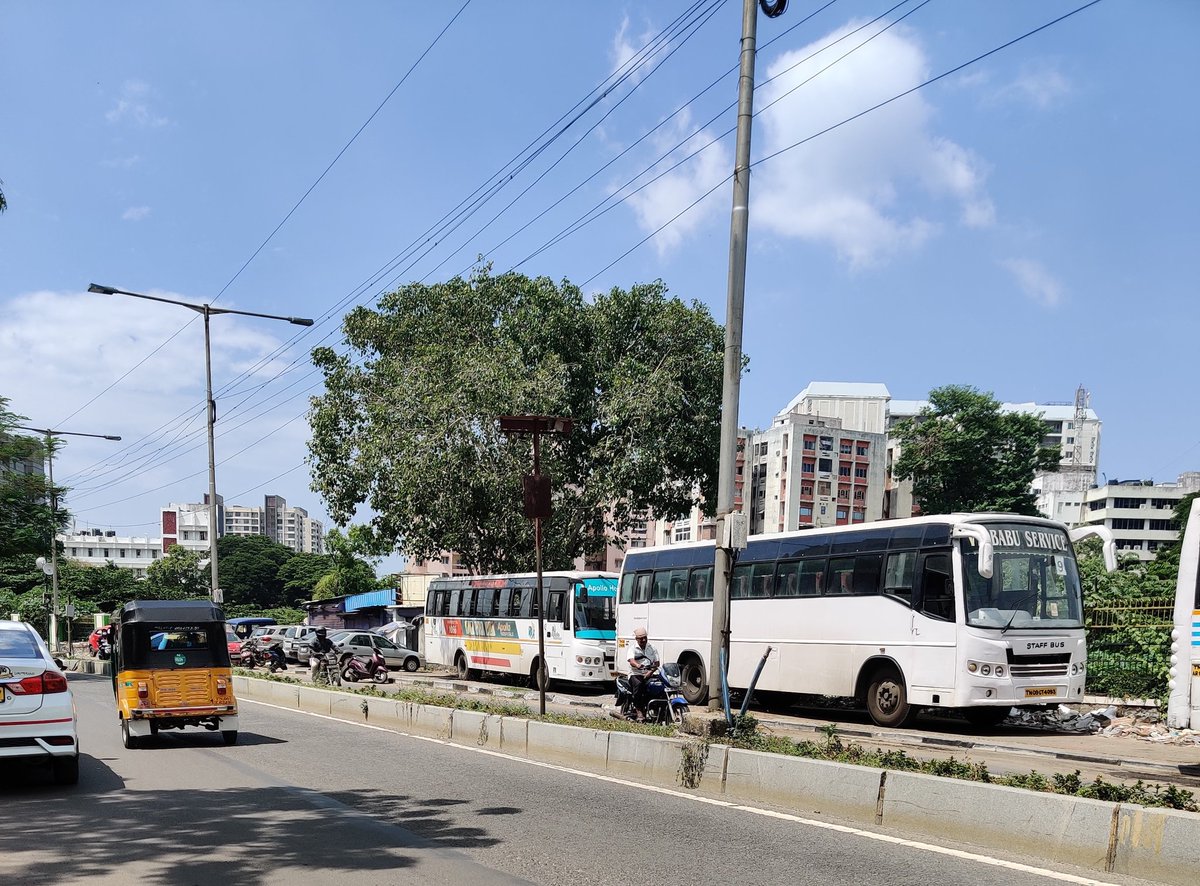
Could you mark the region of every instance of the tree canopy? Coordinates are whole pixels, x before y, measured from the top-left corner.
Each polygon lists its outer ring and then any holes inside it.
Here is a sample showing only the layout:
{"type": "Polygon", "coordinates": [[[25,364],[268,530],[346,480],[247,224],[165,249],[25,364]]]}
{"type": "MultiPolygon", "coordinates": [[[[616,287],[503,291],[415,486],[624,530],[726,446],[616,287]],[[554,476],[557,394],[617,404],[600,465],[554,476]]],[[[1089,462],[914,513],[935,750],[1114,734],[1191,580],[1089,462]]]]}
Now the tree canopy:
{"type": "Polygon", "coordinates": [[[924,513],[974,512],[990,511],[1037,515],[1036,498],[1030,486],[1036,473],[1058,470],[1060,454],[1056,448],[1043,445],[1045,429],[1040,416],[1025,413],[1001,411],[1001,404],[989,393],[982,393],[972,387],[951,385],[934,389],[929,396],[929,403],[916,418],[898,422],[892,432],[902,449],[892,471],[895,479],[913,481],[913,496],[924,513]]]}
{"type": "Polygon", "coordinates": [[[232,606],[247,606],[270,607],[292,602],[284,600],[284,582],[280,575],[281,568],[295,555],[291,549],[262,535],[239,535],[227,534],[218,539],[219,579],[226,604],[232,606]]]}
{"type": "Polygon", "coordinates": [[[0,396],[0,558],[28,553],[49,556],[52,535],[66,526],[69,515],[61,506],[62,487],[54,489],[57,507],[52,514],[47,479],[41,472],[31,473],[19,470],[20,465],[29,462],[41,464],[46,455],[46,444],[43,439],[17,432],[14,427],[27,419],[8,411],[8,399],[0,396]]]}
{"type": "Polygon", "coordinates": [[[529,437],[506,437],[499,430],[496,417],[510,413],[571,417],[576,425],[570,437],[542,437],[542,471],[552,476],[554,511],[543,532],[546,568],[564,568],[577,556],[602,549],[606,535],[622,531],[646,508],[667,517],[687,513],[697,501],[715,502],[724,333],[703,305],[669,298],[662,282],[613,289],[590,300],[573,284],[511,273],[496,276],[485,266],[469,277],[431,285],[411,284],[381,298],[377,310],[358,308],[344,317],[345,354],[322,346],[312,356],[325,375],[325,395],[314,399],[310,417],[314,488],[323,494],[336,521],[348,522],[362,504],[375,513],[362,533],[370,549],[381,554],[398,548],[412,558],[427,559],[442,550],[456,550],[470,567],[488,572],[532,569],[532,525],[522,514],[521,477],[532,469],[529,437]]]}

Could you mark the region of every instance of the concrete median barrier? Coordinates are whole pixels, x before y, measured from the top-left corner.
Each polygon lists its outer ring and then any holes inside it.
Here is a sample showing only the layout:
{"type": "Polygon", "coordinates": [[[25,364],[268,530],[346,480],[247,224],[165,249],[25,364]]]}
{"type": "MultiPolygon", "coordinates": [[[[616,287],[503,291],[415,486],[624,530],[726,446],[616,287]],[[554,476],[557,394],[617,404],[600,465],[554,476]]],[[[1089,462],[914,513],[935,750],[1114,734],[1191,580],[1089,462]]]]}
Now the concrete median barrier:
{"type": "Polygon", "coordinates": [[[1200,814],[1135,806],[907,772],[900,772],[730,748],[696,739],[681,740],[485,714],[235,676],[237,697],[389,728],[402,733],[440,739],[649,784],[675,787],[738,803],[769,805],[803,816],[825,816],[864,827],[885,827],[907,838],[939,844],[950,842],[1070,864],[1098,872],[1116,873],[1179,886],[1200,884],[1200,814]]]}

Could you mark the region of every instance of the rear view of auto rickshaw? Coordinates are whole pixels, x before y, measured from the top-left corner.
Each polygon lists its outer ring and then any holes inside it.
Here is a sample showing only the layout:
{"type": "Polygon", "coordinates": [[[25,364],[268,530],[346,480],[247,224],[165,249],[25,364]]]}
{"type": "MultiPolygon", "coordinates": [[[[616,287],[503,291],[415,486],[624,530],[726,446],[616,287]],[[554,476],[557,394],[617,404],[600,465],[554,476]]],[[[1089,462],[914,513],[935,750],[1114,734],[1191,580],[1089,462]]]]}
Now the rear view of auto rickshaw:
{"type": "Polygon", "coordinates": [[[117,708],[125,748],[136,748],[146,739],[162,730],[198,726],[220,732],[226,745],[234,745],[238,737],[238,718],[223,611],[207,600],[186,601],[133,601],[123,606],[118,621],[112,673],[117,708]]]}

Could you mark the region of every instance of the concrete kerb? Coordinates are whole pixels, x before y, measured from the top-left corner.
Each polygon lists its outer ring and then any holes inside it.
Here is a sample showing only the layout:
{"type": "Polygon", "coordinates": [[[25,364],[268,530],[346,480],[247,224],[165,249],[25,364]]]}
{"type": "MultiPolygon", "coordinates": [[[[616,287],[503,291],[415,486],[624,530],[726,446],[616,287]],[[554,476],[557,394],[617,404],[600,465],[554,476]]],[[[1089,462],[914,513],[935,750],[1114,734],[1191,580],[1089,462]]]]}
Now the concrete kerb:
{"type": "Polygon", "coordinates": [[[939,842],[949,840],[1007,852],[1018,852],[1103,872],[1114,872],[1164,883],[1192,886],[1200,880],[1200,814],[1148,808],[907,772],[899,772],[729,748],[724,745],[570,726],[349,694],[235,676],[237,695],[357,722],[365,721],[404,732],[495,750],[649,784],[678,786],[738,802],[769,804],[802,815],[826,815],[860,825],[890,827],[911,838],[939,842]]]}

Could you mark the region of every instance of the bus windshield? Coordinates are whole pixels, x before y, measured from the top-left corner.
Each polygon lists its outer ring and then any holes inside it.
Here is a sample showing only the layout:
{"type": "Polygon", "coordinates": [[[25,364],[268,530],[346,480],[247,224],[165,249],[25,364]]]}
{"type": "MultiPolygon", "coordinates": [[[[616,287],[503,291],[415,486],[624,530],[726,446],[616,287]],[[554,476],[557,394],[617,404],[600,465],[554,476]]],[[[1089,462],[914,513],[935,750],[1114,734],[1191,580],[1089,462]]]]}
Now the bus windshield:
{"type": "Polygon", "coordinates": [[[574,615],[574,627],[575,635],[580,637],[609,638],[615,637],[616,621],[615,603],[616,579],[587,579],[576,586],[574,615]]]}
{"type": "Polygon", "coordinates": [[[965,576],[965,595],[968,626],[1004,630],[1013,629],[1053,629],[1083,627],[1080,583],[1073,551],[1066,533],[1055,527],[1015,523],[984,524],[992,538],[994,549],[992,578],[984,579],[978,571],[976,544],[971,540],[964,540],[962,551],[965,576]]]}

